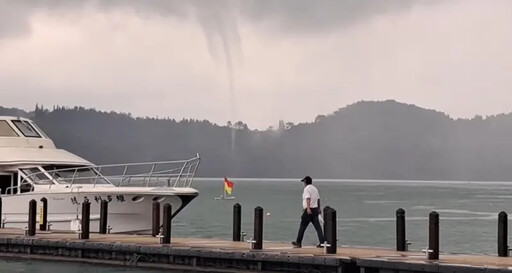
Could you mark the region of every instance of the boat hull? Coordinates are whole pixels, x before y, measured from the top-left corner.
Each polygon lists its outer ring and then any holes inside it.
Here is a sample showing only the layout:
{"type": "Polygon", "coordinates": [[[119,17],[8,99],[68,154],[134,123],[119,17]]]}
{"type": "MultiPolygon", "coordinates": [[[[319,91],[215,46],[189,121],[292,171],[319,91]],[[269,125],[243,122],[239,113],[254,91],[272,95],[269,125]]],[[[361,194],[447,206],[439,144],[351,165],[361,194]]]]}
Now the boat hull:
{"type": "MultiPolygon", "coordinates": [[[[81,219],[82,204],[86,199],[91,203],[90,216],[90,230],[94,232],[99,230],[99,217],[101,200],[108,200],[108,225],[113,233],[151,230],[152,226],[152,203],[156,201],[163,205],[168,203],[172,206],[173,218],[193,199],[197,196],[197,193],[177,194],[128,193],[111,192],[95,193],[66,193],[33,193],[2,196],[3,206],[2,220],[4,223],[5,227],[20,228],[26,228],[28,221],[29,201],[33,199],[38,202],[37,216],[36,221],[40,220],[41,199],[45,197],[48,201],[48,222],[53,230],[71,230],[71,222],[75,219],[81,219]]],[[[39,229],[39,222],[37,226],[39,229]]]]}

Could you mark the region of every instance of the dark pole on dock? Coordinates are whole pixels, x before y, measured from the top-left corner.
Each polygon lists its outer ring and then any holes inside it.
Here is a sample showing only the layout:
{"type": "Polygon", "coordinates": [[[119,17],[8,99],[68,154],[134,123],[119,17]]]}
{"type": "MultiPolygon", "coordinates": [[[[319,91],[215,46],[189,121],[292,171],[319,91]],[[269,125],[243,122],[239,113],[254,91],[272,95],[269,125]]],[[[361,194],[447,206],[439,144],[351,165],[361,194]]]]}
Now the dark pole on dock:
{"type": "Polygon", "coordinates": [[[89,239],[90,229],[90,202],[86,200],[82,203],[82,221],[81,226],[82,228],[81,239],[89,239]]]}
{"type": "Polygon", "coordinates": [[[396,212],[396,247],[397,251],[406,251],[406,229],[405,214],[405,210],[401,208],[399,208],[396,212]]]}
{"type": "Polygon", "coordinates": [[[28,235],[31,236],[35,236],[36,232],[36,216],[37,202],[33,199],[29,201],[29,210],[28,229],[28,235]]]}
{"type": "Polygon", "coordinates": [[[428,259],[431,260],[438,260],[439,258],[439,215],[437,212],[433,211],[429,214],[429,238],[428,259]]]}
{"type": "Polygon", "coordinates": [[[325,206],[323,210],[323,220],[324,218],[323,230],[325,239],[327,240],[327,233],[331,232],[329,230],[329,228],[330,228],[327,222],[328,215],[328,211],[332,208],[329,206],[325,206]]]}
{"type": "Polygon", "coordinates": [[[170,244],[171,240],[171,231],[172,211],[172,206],[168,203],[164,205],[163,210],[163,238],[162,243],[165,244],[170,244]]]}
{"type": "Polygon", "coordinates": [[[107,233],[108,215],[108,201],[106,200],[101,200],[100,209],[100,220],[99,233],[101,234],[105,234],[107,233]]]}
{"type": "Polygon", "coordinates": [[[236,203],[233,208],[233,241],[241,241],[241,205],[238,203],[236,203]]]}
{"type": "Polygon", "coordinates": [[[324,210],[324,233],[325,239],[327,243],[326,252],[328,254],[333,254],[337,253],[337,219],[336,210],[330,207],[326,207],[324,210]]]}
{"type": "Polygon", "coordinates": [[[507,257],[509,256],[508,247],[508,216],[506,212],[502,211],[501,211],[498,216],[498,256],[501,257],[507,257]]]}
{"type": "Polygon", "coordinates": [[[253,249],[260,250],[263,248],[263,208],[259,206],[255,208],[254,215],[254,244],[253,249]]]}
{"type": "Polygon", "coordinates": [[[40,217],[39,225],[40,231],[46,231],[47,229],[47,220],[48,206],[48,202],[47,198],[43,197],[44,198],[41,198],[40,217]]]}
{"type": "Polygon", "coordinates": [[[2,217],[2,208],[3,210],[2,205],[2,199],[0,196],[0,219],[1,223],[0,224],[0,228],[4,228],[4,225],[2,217]]]}
{"type": "Polygon", "coordinates": [[[152,205],[152,236],[155,237],[159,234],[160,230],[160,203],[156,201],[154,201],[152,205]]]}

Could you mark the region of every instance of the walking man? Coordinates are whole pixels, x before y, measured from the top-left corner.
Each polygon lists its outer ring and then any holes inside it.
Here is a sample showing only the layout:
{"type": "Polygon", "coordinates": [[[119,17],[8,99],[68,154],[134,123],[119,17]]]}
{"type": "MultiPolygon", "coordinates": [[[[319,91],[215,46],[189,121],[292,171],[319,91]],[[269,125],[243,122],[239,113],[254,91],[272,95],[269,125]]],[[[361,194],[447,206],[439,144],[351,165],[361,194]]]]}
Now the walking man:
{"type": "Polygon", "coordinates": [[[305,178],[300,181],[304,183],[304,189],[302,197],[303,201],[303,212],[301,218],[301,222],[296,241],[292,242],[292,245],[297,248],[302,247],[302,242],[306,228],[307,228],[310,222],[312,222],[314,226],[318,236],[319,243],[316,247],[322,247],[321,244],[323,244],[325,241],[322,229],[319,220],[319,215],[321,214],[320,203],[320,198],[319,193],[316,187],[312,185],[312,179],[310,176],[306,176],[305,178]]]}

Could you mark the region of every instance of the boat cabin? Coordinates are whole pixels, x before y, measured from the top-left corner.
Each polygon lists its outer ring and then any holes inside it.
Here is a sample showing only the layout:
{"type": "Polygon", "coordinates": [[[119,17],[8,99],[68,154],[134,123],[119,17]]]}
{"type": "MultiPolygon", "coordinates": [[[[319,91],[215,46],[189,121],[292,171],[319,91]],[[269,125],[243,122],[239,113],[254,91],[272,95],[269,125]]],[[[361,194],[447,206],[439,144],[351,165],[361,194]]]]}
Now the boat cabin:
{"type": "Polygon", "coordinates": [[[87,168],[93,164],[73,154],[61,149],[56,148],[53,141],[32,121],[26,118],[14,117],[0,116],[0,194],[5,195],[10,195],[37,190],[38,187],[43,187],[47,189],[53,185],[69,185],[70,183],[81,184],[111,184],[93,168],[87,168]]]}

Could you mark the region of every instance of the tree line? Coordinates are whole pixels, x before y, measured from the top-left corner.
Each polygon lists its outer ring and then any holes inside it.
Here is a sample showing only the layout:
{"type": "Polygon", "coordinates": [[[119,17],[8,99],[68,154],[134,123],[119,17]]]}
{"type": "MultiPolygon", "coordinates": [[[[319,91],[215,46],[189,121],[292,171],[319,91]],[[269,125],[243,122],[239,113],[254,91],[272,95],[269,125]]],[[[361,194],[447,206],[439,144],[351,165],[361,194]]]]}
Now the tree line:
{"type": "Polygon", "coordinates": [[[310,175],[315,178],[346,179],[452,180],[475,181],[512,181],[512,114],[504,114],[485,117],[477,116],[471,119],[454,119],[443,113],[393,101],[361,101],[340,109],[328,115],[319,115],[314,122],[297,124],[281,121],[278,127],[265,130],[252,130],[242,121],[219,125],[206,120],[134,117],[127,113],[105,112],[79,107],[54,107],[50,111],[39,105],[31,112],[0,107],[0,115],[26,116],[32,118],[54,141],[58,147],[68,150],[98,164],[102,164],[190,158],[199,153],[203,159],[197,175],[204,177],[225,177],[286,178],[310,175]]]}

